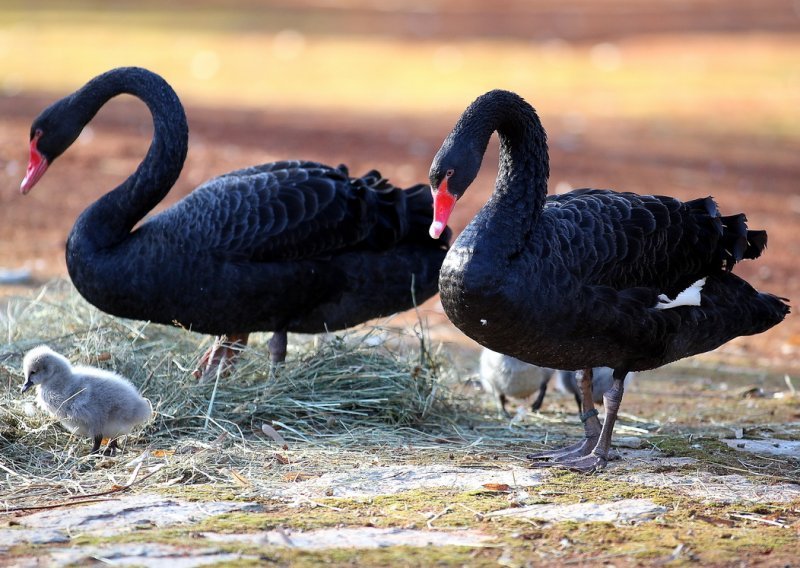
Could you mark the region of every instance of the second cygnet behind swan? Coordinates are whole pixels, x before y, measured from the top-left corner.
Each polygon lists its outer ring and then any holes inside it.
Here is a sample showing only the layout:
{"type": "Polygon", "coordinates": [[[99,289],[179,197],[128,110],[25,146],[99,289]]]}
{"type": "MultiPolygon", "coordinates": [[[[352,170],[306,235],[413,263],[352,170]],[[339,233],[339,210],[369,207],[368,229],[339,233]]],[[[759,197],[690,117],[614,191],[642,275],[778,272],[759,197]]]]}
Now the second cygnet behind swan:
{"type": "Polygon", "coordinates": [[[116,438],[129,433],[132,428],[149,420],[152,414],[152,408],[149,400],[142,397],[134,386],[126,379],[115,373],[97,368],[81,366],[73,367],[65,357],[43,345],[30,350],[24,357],[23,368],[25,379],[22,392],[26,391],[34,385],[38,385],[37,404],[48,413],[59,420],[63,426],[73,433],[91,438],[93,442],[91,453],[98,453],[103,437],[111,439],[104,454],[111,455],[118,448],[116,438]]]}
{"type": "MultiPolygon", "coordinates": [[[[493,395],[499,414],[511,417],[506,407],[507,397],[524,399],[537,392],[531,409],[537,412],[541,407],[550,381],[555,374],[557,390],[574,395],[580,413],[581,395],[578,383],[580,371],[556,371],[527,363],[513,357],[483,348],[480,359],[480,379],[483,389],[493,395]]],[[[603,394],[613,385],[613,370],[607,367],[598,367],[593,369],[592,384],[592,398],[596,404],[603,404],[603,394]]],[[[633,373],[629,373],[626,379],[629,381],[633,373]]]]}
{"type": "Polygon", "coordinates": [[[479,377],[484,391],[492,394],[499,414],[510,418],[510,414],[506,408],[507,397],[523,399],[528,397],[539,390],[540,395],[533,404],[533,409],[538,410],[543,399],[547,384],[554,371],[550,369],[542,368],[503,354],[484,348],[480,358],[480,370],[479,377]]]}

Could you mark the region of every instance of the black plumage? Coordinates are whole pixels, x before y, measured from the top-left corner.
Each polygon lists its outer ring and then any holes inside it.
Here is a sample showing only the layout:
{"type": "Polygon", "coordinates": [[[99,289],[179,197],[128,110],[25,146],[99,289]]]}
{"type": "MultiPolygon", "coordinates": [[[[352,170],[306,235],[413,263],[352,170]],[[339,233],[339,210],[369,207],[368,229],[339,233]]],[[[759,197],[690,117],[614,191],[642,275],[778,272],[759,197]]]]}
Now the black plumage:
{"type": "Polygon", "coordinates": [[[735,337],[763,332],[783,320],[789,308],[779,297],[757,291],[730,271],[738,260],[758,257],[766,245],[766,232],[748,230],[744,214],[722,217],[710,196],[685,202],[669,197],[587,189],[546,197],[549,166],[545,131],[534,109],[517,94],[495,90],[482,96],[468,107],[434,158],[429,177],[435,192],[433,235],[437,235],[455,203],[476,177],[491,134],[497,130],[500,140],[500,166],[493,196],[456,240],[443,263],[439,285],[444,310],[456,326],[484,346],[543,367],[573,370],[605,366],[614,368],[615,385],[605,397],[608,416],[602,438],[590,398],[585,403],[586,440],[567,453],[545,455],[582,470],[604,466],[625,374],[652,368],[717,347],[735,337]],[[705,278],[700,305],[659,309],[660,295],[671,298],[705,278]]]}
{"type": "Polygon", "coordinates": [[[273,360],[284,359],[286,331],[310,333],[341,329],[378,317],[405,310],[437,293],[438,272],[448,246],[449,233],[432,242],[426,234],[433,200],[426,184],[404,189],[394,187],[375,170],[361,177],[351,177],[344,165],[335,168],[308,161],[281,161],[238,170],[210,180],[171,207],[137,224],[169,192],[181,171],[187,150],[188,129],[183,107],[171,87],[160,76],[141,68],[118,68],[94,78],[81,89],[46,108],[31,126],[31,163],[21,189],[26,193],[109,99],[125,92],[144,100],[153,115],[154,136],[146,158],[128,179],[87,208],[76,221],[67,243],[67,266],[75,286],[90,303],[115,316],[183,326],[197,332],[227,336],[244,343],[250,332],[275,330],[278,341],[270,342],[273,360]]]}

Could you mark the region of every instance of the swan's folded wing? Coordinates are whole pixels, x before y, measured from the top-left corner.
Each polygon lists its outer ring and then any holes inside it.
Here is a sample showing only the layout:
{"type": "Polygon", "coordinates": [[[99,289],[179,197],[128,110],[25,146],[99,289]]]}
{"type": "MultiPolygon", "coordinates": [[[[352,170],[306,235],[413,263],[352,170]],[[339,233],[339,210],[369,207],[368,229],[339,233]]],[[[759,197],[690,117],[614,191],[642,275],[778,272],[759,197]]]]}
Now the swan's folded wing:
{"type": "Polygon", "coordinates": [[[235,171],[213,179],[198,188],[179,203],[151,220],[185,242],[186,246],[205,248],[209,252],[232,260],[253,261],[288,260],[323,256],[358,244],[369,232],[376,220],[377,210],[373,195],[367,189],[352,186],[343,168],[336,169],[311,162],[278,162],[235,171]]]}
{"type": "Polygon", "coordinates": [[[702,276],[722,268],[722,258],[726,253],[720,249],[721,238],[726,231],[712,199],[706,198],[685,202],[669,197],[586,189],[548,198],[546,215],[554,217],[565,261],[577,265],[584,282],[606,285],[618,290],[635,285],[651,286],[666,294],[677,293],[702,276]]]}

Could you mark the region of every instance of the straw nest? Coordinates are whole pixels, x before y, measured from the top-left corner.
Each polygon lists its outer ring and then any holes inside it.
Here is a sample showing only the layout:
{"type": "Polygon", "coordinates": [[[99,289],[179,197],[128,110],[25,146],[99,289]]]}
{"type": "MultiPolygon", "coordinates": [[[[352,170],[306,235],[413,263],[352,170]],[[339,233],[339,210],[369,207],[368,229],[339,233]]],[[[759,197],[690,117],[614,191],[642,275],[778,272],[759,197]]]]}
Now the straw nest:
{"type": "Polygon", "coordinates": [[[231,375],[199,383],[190,373],[212,339],[177,328],[114,318],[88,305],[67,281],[49,284],[31,298],[10,298],[0,319],[5,344],[0,347],[0,492],[10,496],[0,506],[7,510],[57,496],[84,496],[107,486],[124,487],[159,469],[158,482],[178,485],[212,482],[258,485],[300,471],[306,474],[382,459],[397,461],[416,454],[414,448],[454,443],[464,448],[486,433],[467,432],[480,410],[471,399],[457,394],[460,381],[440,352],[432,350],[421,323],[408,330],[366,326],[319,341],[315,337],[292,336],[287,363],[271,365],[261,333],[242,353],[231,375]],[[31,395],[20,395],[22,357],[27,350],[44,342],[74,362],[113,370],[129,378],[153,404],[155,419],[126,438],[122,457],[87,456],[89,442],[66,432],[60,425],[36,409],[31,395]]]}

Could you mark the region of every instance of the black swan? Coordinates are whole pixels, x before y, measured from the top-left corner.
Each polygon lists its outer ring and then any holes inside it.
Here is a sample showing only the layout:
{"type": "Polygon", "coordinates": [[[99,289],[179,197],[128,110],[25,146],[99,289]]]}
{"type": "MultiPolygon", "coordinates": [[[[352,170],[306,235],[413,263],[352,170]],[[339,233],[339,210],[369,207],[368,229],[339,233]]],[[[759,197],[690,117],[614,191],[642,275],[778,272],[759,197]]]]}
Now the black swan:
{"type": "Polygon", "coordinates": [[[83,88],[49,106],[33,122],[30,133],[30,163],[20,191],[27,193],[109,99],[124,92],[144,100],[153,116],[154,132],[148,153],[134,173],[119,186],[100,198],[79,216],[69,236],[66,249],[68,272],[79,293],[100,309],[116,316],[182,326],[197,332],[223,336],[200,362],[212,372],[256,331],[274,331],[269,347],[272,361],[285,360],[287,332],[315,333],[341,329],[412,307],[437,293],[437,276],[449,243],[449,230],[434,242],[426,234],[433,205],[430,190],[423,184],[404,190],[392,186],[375,171],[360,178],[350,178],[344,165],[334,168],[308,161],[281,161],[238,170],[208,181],[173,206],[133,227],[165,197],[179,176],[187,153],[188,128],[183,108],[173,89],[158,75],[142,68],[114,68],[88,82],[83,88]]]}
{"type": "Polygon", "coordinates": [[[654,368],[690,355],[709,351],[738,336],[760,333],[781,322],[790,309],[783,299],[757,291],[730,271],[738,260],[758,257],[767,244],[767,232],[747,230],[745,215],[721,216],[711,197],[684,202],[668,197],[588,189],[547,197],[549,162],[545,131],[534,109],[520,95],[496,89],[478,98],[465,111],[434,158],[429,174],[435,202],[431,236],[441,235],[452,209],[477,175],[491,134],[497,130],[500,142],[499,172],[492,197],[453,243],[441,268],[439,287],[444,311],[458,328],[484,346],[540,366],[567,370],[586,369],[581,385],[585,439],[569,448],[528,456],[541,465],[556,464],[585,472],[605,467],[626,373],[654,368]],[[602,428],[592,401],[590,367],[607,366],[614,369],[614,384],[604,397],[607,416],[602,428]]]}

